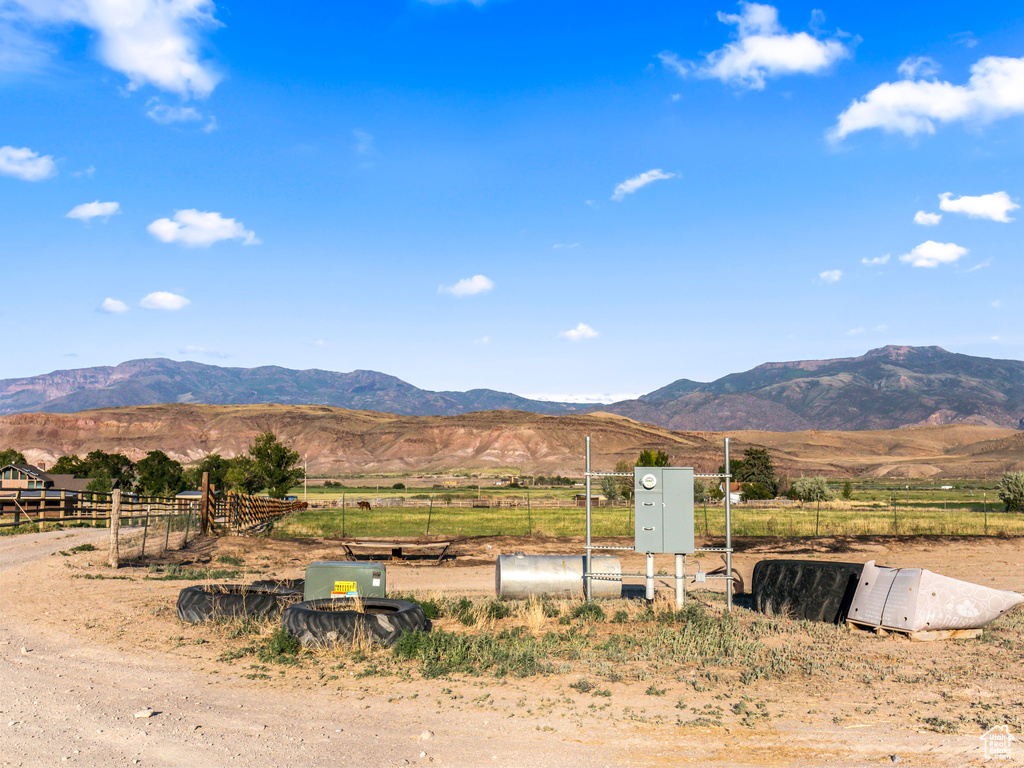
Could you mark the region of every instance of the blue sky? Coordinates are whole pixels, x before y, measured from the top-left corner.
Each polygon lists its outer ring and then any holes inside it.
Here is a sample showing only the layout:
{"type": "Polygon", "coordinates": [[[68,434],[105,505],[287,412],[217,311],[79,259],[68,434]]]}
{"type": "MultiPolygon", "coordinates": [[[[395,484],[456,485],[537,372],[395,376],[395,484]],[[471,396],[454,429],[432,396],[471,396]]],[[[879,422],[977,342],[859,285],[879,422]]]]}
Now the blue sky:
{"type": "Polygon", "coordinates": [[[493,388],[531,396],[615,398],[644,393],[683,377],[703,381],[772,361],[854,356],[884,344],[937,345],[958,353],[1024,359],[1024,10],[1019,2],[927,3],[538,2],[530,0],[227,3],[198,0],[4,0],[0,5],[0,257],[4,275],[0,319],[18,342],[0,361],[0,379],[158,356],[224,365],[383,371],[430,390],[493,388]]]}

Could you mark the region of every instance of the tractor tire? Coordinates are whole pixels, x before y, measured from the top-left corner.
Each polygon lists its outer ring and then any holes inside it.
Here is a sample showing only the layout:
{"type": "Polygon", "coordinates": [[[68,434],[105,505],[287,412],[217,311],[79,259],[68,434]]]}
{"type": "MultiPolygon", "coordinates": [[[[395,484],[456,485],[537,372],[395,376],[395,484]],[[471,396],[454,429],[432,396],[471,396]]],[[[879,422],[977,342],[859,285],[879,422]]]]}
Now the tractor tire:
{"type": "Polygon", "coordinates": [[[282,588],[296,591],[301,594],[304,592],[305,579],[272,579],[260,580],[252,582],[251,586],[261,588],[271,587],[276,588],[282,588]]]}
{"type": "Polygon", "coordinates": [[[282,624],[288,632],[305,646],[328,646],[343,642],[351,642],[364,639],[390,647],[405,631],[424,631],[427,625],[423,610],[419,604],[401,600],[367,597],[361,599],[353,598],[318,599],[298,603],[285,609],[282,615],[282,624]],[[357,603],[361,603],[361,610],[357,610],[357,603]]]}
{"type": "Polygon", "coordinates": [[[236,584],[224,585],[190,586],[180,591],[176,607],[179,619],[187,623],[199,623],[207,621],[228,618],[263,617],[271,618],[278,615],[286,605],[302,599],[302,592],[278,587],[256,587],[236,584]]]}
{"type": "Polygon", "coordinates": [[[840,623],[845,620],[864,564],[795,560],[762,560],[754,566],[752,581],[752,599],[755,610],[762,613],[829,623],[840,623]]]}

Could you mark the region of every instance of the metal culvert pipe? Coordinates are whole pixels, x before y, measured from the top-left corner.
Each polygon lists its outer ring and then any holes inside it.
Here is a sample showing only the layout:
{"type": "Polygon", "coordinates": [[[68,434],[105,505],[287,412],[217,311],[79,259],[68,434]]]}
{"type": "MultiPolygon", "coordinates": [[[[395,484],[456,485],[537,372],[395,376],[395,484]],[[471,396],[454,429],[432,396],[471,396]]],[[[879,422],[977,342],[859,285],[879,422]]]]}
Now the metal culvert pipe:
{"type": "MultiPolygon", "coordinates": [[[[496,593],[499,598],[525,599],[533,596],[570,597],[580,597],[584,595],[584,557],[567,555],[529,555],[519,552],[499,556],[496,562],[495,583],[496,593]]],[[[592,596],[596,598],[620,598],[622,593],[620,558],[612,556],[591,556],[592,573],[616,577],[592,579],[592,596]]]]}

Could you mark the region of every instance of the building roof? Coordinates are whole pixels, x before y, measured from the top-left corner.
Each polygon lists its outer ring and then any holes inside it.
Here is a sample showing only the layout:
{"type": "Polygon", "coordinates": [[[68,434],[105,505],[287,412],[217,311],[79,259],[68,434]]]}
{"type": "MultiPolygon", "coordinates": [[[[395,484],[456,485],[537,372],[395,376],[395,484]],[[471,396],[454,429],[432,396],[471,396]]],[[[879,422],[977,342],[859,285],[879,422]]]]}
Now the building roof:
{"type": "Polygon", "coordinates": [[[33,465],[23,464],[8,464],[0,468],[0,472],[8,468],[13,468],[44,482],[51,482],[53,486],[52,490],[84,491],[92,478],[78,478],[70,474],[50,474],[33,465]]]}

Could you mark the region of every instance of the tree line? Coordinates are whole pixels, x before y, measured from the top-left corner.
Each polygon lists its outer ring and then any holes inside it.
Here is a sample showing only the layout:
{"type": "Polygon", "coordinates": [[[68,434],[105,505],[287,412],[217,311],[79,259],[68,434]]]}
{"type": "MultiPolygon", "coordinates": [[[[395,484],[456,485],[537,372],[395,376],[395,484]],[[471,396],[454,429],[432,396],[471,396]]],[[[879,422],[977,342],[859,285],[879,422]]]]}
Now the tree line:
{"type": "MultiPolygon", "coordinates": [[[[173,496],[185,490],[199,490],[204,472],[209,474],[209,483],[217,489],[255,494],[265,491],[272,497],[281,498],[305,476],[299,454],[280,441],[273,433],[268,431],[257,436],[245,453],[229,459],[215,453],[207,456],[197,464],[186,467],[159,450],[154,450],[135,463],[121,453],[110,453],[100,450],[91,451],[83,459],[76,455],[61,456],[47,472],[51,474],[68,474],[78,478],[89,478],[88,491],[108,493],[115,488],[145,496],[173,496]]],[[[0,466],[27,463],[23,454],[15,449],[9,448],[0,452],[0,466]]]]}
{"type": "MultiPolygon", "coordinates": [[[[835,500],[838,494],[825,477],[800,477],[791,483],[777,474],[768,450],[760,446],[752,446],[745,450],[742,458],[730,460],[730,471],[733,483],[739,483],[742,501],[774,499],[781,496],[789,499],[808,503],[835,500]]],[[[1008,512],[1024,510],[1024,472],[1006,472],[998,482],[997,491],[1008,512]]],[[[653,466],[670,466],[670,458],[665,451],[643,450],[635,462],[619,461],[614,468],[616,473],[632,474],[634,467],[653,466]]],[[[600,484],[601,491],[610,502],[621,498],[629,500],[633,497],[633,478],[604,477],[600,484]]],[[[724,494],[718,483],[705,484],[701,479],[694,479],[694,501],[723,499],[724,494]]],[[[840,492],[843,498],[849,500],[853,497],[852,483],[846,479],[840,492]]],[[[725,474],[725,465],[719,465],[718,474],[725,474]]]]}

